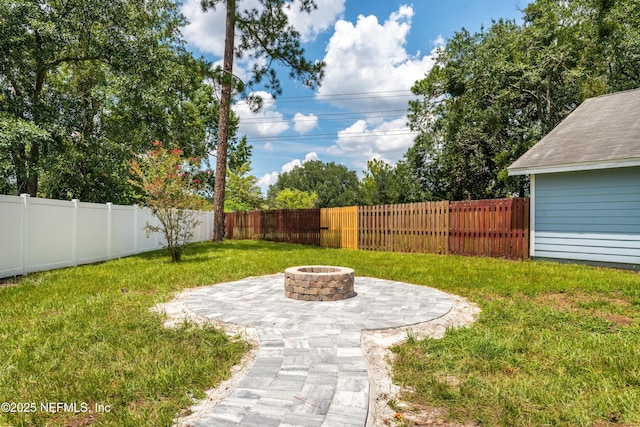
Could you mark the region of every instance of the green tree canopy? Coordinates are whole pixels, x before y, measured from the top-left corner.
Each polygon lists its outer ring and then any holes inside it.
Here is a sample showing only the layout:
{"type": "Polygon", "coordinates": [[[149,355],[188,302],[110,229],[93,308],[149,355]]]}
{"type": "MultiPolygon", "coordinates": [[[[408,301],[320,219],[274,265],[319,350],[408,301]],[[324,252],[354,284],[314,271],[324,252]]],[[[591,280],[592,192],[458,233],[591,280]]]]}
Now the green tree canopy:
{"type": "Polygon", "coordinates": [[[86,201],[109,201],[123,203],[130,201],[135,190],[127,181],[128,175],[127,161],[136,153],[144,152],[152,140],[162,139],[178,146],[187,154],[203,156],[213,148],[213,137],[216,132],[217,105],[210,86],[203,83],[211,66],[185,52],[179,30],[185,23],[176,3],[170,0],[147,2],[124,0],[101,2],[93,0],[44,1],[28,0],[19,2],[0,0],[0,121],[24,124],[19,128],[2,126],[3,157],[0,161],[0,187],[7,193],[27,193],[57,198],[79,198],[86,201]],[[22,137],[27,128],[31,136],[22,137]]]}
{"type": "Polygon", "coordinates": [[[295,189],[309,193],[317,193],[318,199],[316,207],[320,208],[358,205],[360,201],[358,179],[355,171],[349,170],[346,166],[337,164],[333,162],[326,163],[319,160],[313,160],[280,175],[276,183],[270,186],[267,195],[267,203],[270,207],[274,205],[277,194],[286,188],[295,189]]]}
{"type": "Polygon", "coordinates": [[[414,145],[410,147],[395,167],[392,184],[393,192],[397,194],[396,203],[405,203],[445,199],[446,192],[444,188],[446,181],[439,170],[440,166],[434,153],[438,146],[433,140],[433,133],[424,132],[416,138],[414,145]]]}
{"type": "Polygon", "coordinates": [[[506,168],[554,127],[587,97],[640,86],[637,49],[640,38],[640,7],[636,1],[575,0],[570,2],[555,0],[538,0],[525,7],[522,25],[509,21],[497,20],[488,29],[472,34],[463,29],[455,34],[437,56],[436,64],[423,80],[418,81],[412,89],[419,99],[410,103],[410,125],[421,133],[412,154],[423,158],[424,164],[404,163],[408,174],[417,178],[426,197],[452,200],[502,197],[512,194],[524,195],[529,184],[524,177],[507,177],[506,168]]]}

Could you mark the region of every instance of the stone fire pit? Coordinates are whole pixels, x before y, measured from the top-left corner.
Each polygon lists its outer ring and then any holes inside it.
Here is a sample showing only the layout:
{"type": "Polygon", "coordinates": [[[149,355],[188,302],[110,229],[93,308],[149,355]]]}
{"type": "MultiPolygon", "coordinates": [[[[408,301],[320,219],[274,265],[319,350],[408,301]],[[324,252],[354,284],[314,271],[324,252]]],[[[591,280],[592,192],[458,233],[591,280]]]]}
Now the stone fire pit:
{"type": "Polygon", "coordinates": [[[355,296],[354,287],[354,270],[349,268],[330,266],[299,266],[289,268],[285,270],[285,296],[293,299],[305,301],[336,301],[350,298],[355,296]]]}

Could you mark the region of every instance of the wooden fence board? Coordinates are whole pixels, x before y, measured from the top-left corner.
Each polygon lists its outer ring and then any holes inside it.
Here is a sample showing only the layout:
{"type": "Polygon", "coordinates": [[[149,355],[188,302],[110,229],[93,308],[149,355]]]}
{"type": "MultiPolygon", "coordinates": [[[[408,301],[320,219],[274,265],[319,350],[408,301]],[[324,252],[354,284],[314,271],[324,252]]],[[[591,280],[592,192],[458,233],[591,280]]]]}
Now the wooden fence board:
{"type": "Polygon", "coordinates": [[[525,198],[451,202],[449,210],[449,252],[453,254],[476,256],[486,256],[519,259],[528,257],[528,219],[529,199],[525,198]]]}
{"type": "Polygon", "coordinates": [[[302,209],[298,210],[278,210],[225,213],[225,220],[227,239],[259,239],[271,241],[295,243],[314,245],[319,245],[320,241],[320,209],[302,209]]]}
{"type": "Polygon", "coordinates": [[[395,205],[364,206],[359,208],[360,225],[358,242],[360,249],[385,251],[447,253],[447,246],[448,202],[423,202],[395,205]]]}
{"type": "Polygon", "coordinates": [[[299,209],[297,210],[271,210],[262,212],[261,221],[261,239],[270,241],[294,243],[313,245],[319,246],[320,242],[320,209],[299,209]]]}
{"type": "Polygon", "coordinates": [[[433,253],[499,257],[517,259],[529,258],[529,198],[524,198],[450,202],[425,202],[404,204],[318,209],[258,211],[226,214],[227,237],[234,239],[260,238],[266,240],[317,245],[332,247],[384,251],[433,253]]]}
{"type": "Polygon", "coordinates": [[[261,211],[252,211],[250,212],[238,212],[230,214],[225,214],[225,222],[227,238],[232,239],[259,239],[261,236],[260,221],[261,211]]]}
{"type": "Polygon", "coordinates": [[[320,209],[320,245],[324,247],[337,248],[358,249],[358,206],[348,207],[326,208],[320,209]]]}

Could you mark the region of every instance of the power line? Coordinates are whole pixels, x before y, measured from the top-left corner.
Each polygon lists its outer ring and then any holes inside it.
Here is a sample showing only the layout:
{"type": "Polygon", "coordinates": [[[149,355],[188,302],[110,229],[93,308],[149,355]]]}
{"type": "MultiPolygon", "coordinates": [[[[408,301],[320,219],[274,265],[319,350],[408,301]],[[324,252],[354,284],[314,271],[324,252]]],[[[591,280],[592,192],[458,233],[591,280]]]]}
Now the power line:
{"type": "MultiPolygon", "coordinates": [[[[310,117],[306,116],[296,120],[298,122],[321,121],[339,120],[348,119],[352,116],[367,116],[367,118],[387,118],[397,117],[399,114],[391,115],[387,113],[406,113],[407,109],[398,109],[396,110],[384,110],[342,113],[332,113],[312,114],[316,117],[310,117]]],[[[262,116],[264,117],[246,118],[241,118],[239,123],[244,124],[277,123],[288,123],[294,120],[294,117],[288,119],[277,116],[262,116]]]]}
{"type": "MultiPolygon", "coordinates": [[[[416,97],[410,90],[388,90],[386,91],[351,92],[334,94],[285,97],[265,100],[266,105],[279,103],[293,103],[297,102],[345,100],[380,98],[416,97]]],[[[413,136],[418,134],[405,128],[396,130],[359,132],[337,133],[312,134],[300,135],[252,136],[251,139],[258,141],[290,141],[313,140],[332,138],[371,138],[413,136]]],[[[296,122],[327,121],[334,121],[349,120],[361,116],[380,119],[390,118],[396,118],[407,113],[407,109],[394,109],[390,110],[380,110],[314,114],[315,117],[303,117],[296,122]]],[[[292,123],[293,117],[286,119],[282,116],[272,116],[240,118],[240,123],[250,125],[292,123]]]]}
{"type": "MultiPolygon", "coordinates": [[[[404,89],[400,90],[375,91],[357,92],[350,92],[330,94],[318,95],[285,96],[276,98],[279,100],[300,99],[307,99],[311,98],[315,99],[322,98],[332,97],[357,96],[365,95],[382,94],[388,94],[402,92],[408,92],[407,96],[409,95],[416,96],[408,89],[404,89]]],[[[398,95],[392,95],[395,96],[400,96],[398,95]]]]}
{"type": "Polygon", "coordinates": [[[400,136],[417,135],[417,132],[405,130],[392,130],[388,131],[353,132],[339,135],[335,133],[321,134],[295,135],[271,136],[259,137],[253,137],[252,139],[259,141],[269,141],[292,140],[313,140],[331,138],[347,138],[392,137],[400,136]]]}
{"type": "Polygon", "coordinates": [[[369,99],[373,97],[377,99],[404,98],[417,97],[409,90],[391,90],[387,91],[379,91],[357,92],[329,94],[320,95],[316,94],[312,95],[290,96],[286,97],[287,96],[265,99],[264,104],[287,103],[293,103],[308,102],[309,100],[320,101],[345,101],[352,100],[369,99]]]}
{"type": "Polygon", "coordinates": [[[284,100],[278,99],[273,101],[275,104],[276,100],[278,104],[287,104],[309,102],[309,100],[313,100],[319,102],[345,101],[358,100],[369,99],[373,98],[377,99],[404,98],[408,99],[416,96],[412,94],[400,95],[393,95],[377,96],[373,97],[369,94],[364,94],[360,96],[354,96],[350,95],[346,96],[334,95],[320,98],[314,97],[308,97],[305,99],[298,99],[284,100]]]}

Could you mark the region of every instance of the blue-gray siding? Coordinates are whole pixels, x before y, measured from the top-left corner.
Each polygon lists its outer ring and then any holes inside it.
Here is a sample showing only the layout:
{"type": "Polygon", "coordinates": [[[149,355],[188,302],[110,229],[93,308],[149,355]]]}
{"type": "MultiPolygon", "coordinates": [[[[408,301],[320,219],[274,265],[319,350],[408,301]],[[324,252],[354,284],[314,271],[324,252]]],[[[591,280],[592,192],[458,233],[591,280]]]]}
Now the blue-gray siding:
{"type": "Polygon", "coordinates": [[[640,264],[640,167],[545,174],[535,175],[535,257],[541,257],[615,263],[640,264]]]}

